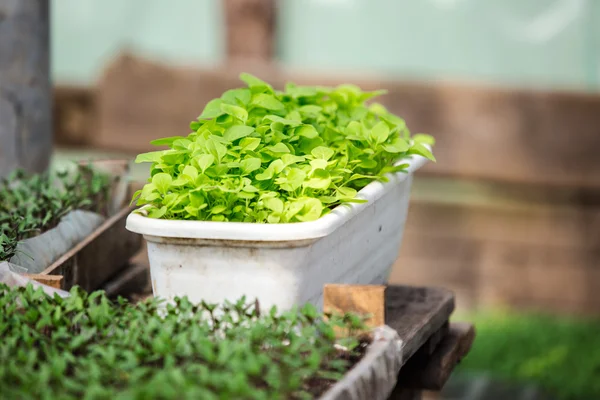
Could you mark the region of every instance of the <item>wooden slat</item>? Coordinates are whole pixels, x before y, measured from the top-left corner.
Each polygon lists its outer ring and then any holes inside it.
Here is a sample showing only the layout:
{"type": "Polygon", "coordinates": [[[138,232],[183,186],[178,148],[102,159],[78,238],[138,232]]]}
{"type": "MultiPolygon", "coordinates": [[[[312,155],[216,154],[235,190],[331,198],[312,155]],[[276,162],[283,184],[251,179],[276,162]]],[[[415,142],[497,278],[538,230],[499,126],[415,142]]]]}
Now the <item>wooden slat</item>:
{"type": "Polygon", "coordinates": [[[472,324],[464,323],[452,323],[447,334],[443,338],[441,342],[435,349],[433,353],[429,354],[420,351],[411,358],[404,366],[401,370],[398,378],[397,389],[413,389],[437,391],[441,390],[447,381],[456,366],[469,351],[475,338],[475,330],[472,324]]]}
{"type": "MultiPolygon", "coordinates": [[[[404,117],[413,132],[432,133],[438,140],[435,150],[439,163],[425,166],[424,173],[503,181],[579,187],[600,187],[600,158],[595,153],[600,146],[600,95],[497,88],[466,84],[398,82],[376,76],[359,75],[335,76],[320,74],[307,74],[279,68],[272,64],[260,65],[250,64],[250,71],[268,80],[280,88],[288,79],[299,83],[326,84],[353,82],[367,89],[386,88],[390,93],[380,100],[392,111],[404,117]]],[[[109,67],[101,81],[99,95],[100,134],[94,138],[94,145],[133,151],[144,151],[150,148],[147,143],[153,138],[188,133],[188,125],[202,110],[206,103],[228,89],[241,86],[237,77],[240,67],[211,70],[193,70],[168,67],[124,55],[109,67]]]]}
{"type": "Polygon", "coordinates": [[[61,275],[34,274],[22,274],[28,278],[34,280],[42,284],[58,289],[62,289],[63,285],[64,277],[61,275]]]}
{"type": "Polygon", "coordinates": [[[125,227],[125,221],[130,212],[136,207],[131,206],[123,209],[117,214],[107,220],[97,229],[42,272],[42,274],[53,275],[64,275],[64,283],[63,287],[67,289],[76,284],[89,291],[94,290],[113,276],[127,264],[128,260],[139,251],[141,244],[141,236],[128,231],[125,227]]]}
{"type": "Polygon", "coordinates": [[[551,207],[540,205],[524,208],[495,206],[491,207],[466,204],[450,204],[412,201],[399,256],[390,278],[391,282],[418,285],[440,285],[456,291],[458,304],[462,310],[488,306],[518,307],[551,312],[594,314],[600,306],[600,266],[597,257],[600,248],[597,239],[600,228],[600,210],[596,207],[551,207]],[[569,290],[564,290],[564,282],[568,282],[569,290]]]}
{"type": "Polygon", "coordinates": [[[427,342],[427,340],[447,322],[454,308],[454,296],[450,291],[440,288],[397,286],[391,285],[386,288],[385,297],[386,310],[385,314],[386,324],[397,331],[401,340],[403,341],[402,354],[405,361],[427,342]]]}

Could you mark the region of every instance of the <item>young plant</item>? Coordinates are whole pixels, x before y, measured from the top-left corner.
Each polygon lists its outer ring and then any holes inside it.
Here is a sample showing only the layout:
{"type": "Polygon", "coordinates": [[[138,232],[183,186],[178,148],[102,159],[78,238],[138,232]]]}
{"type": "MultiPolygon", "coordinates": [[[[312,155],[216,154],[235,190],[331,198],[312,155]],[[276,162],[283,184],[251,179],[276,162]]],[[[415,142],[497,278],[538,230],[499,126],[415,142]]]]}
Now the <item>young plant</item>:
{"type": "Polygon", "coordinates": [[[341,203],[362,201],[355,198],[358,191],[374,180],[386,181],[386,174],[406,171],[408,164],[401,162],[416,154],[435,160],[428,147],[434,140],[426,135],[411,135],[403,119],[388,112],[382,105],[375,103],[369,105],[365,102],[379,95],[383,91],[365,92],[353,85],[342,85],[335,88],[300,86],[288,83],[283,91],[274,90],[269,84],[248,74],[242,74],[241,79],[247,84],[247,88],[234,89],[209,102],[198,119],[190,124],[192,132],[186,137],[172,137],[156,140],[150,143],[170,149],[138,155],[136,162],[151,162],[151,180],[134,196],[150,218],[279,223],[316,220],[341,203]]]}
{"type": "Polygon", "coordinates": [[[87,166],[79,166],[77,172],[73,174],[65,172],[54,174],[48,172],[36,175],[29,175],[19,169],[6,178],[0,180],[0,261],[9,260],[14,254],[19,241],[32,237],[56,226],[67,213],[74,210],[88,210],[105,214],[109,195],[109,177],[105,174],[97,171],[87,166]]]}
{"type": "Polygon", "coordinates": [[[178,298],[159,313],[160,301],[153,299],[133,305],[120,298],[117,303],[111,303],[101,291],[89,295],[77,288],[72,289],[70,298],[50,297],[32,287],[12,289],[0,284],[0,385],[3,399],[38,399],[43,398],[78,399],[83,398],[106,399],[178,398],[201,399],[309,399],[317,397],[341,377],[363,354],[369,341],[364,337],[350,336],[341,343],[348,351],[339,350],[334,330],[340,327],[352,332],[363,329],[362,319],[350,314],[326,319],[311,306],[280,314],[274,309],[262,316],[256,303],[247,304],[244,298],[233,304],[192,304],[185,298],[178,298]]]}

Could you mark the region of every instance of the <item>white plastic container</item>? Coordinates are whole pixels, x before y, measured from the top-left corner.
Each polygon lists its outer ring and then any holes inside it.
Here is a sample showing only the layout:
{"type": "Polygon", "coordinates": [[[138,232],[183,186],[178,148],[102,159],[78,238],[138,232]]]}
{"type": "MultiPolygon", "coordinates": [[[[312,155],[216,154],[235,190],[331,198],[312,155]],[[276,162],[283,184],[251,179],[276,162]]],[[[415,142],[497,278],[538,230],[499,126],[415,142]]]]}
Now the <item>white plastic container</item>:
{"type": "Polygon", "coordinates": [[[152,219],[136,213],[129,214],[126,227],[131,231],[142,234],[147,241],[153,291],[155,296],[171,300],[176,296],[186,296],[195,303],[201,300],[218,304],[224,300],[235,301],[244,295],[250,300],[258,297],[262,309],[267,309],[274,305],[281,309],[289,309],[294,305],[309,302],[321,308],[324,283],[366,284],[383,284],[387,282],[391,268],[398,255],[407,214],[413,173],[427,161],[416,155],[410,162],[408,173],[389,174],[389,183],[373,182],[358,192],[358,198],[367,199],[367,203],[342,205],[316,221],[297,223],[275,224],[199,221],[185,221],[152,219]]]}

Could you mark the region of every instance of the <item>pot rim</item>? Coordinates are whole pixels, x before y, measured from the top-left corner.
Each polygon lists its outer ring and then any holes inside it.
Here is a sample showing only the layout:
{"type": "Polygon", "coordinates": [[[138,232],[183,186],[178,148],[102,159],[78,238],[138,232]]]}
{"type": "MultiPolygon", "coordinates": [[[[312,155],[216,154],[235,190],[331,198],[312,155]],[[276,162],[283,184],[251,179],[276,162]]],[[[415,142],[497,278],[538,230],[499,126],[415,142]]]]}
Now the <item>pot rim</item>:
{"type": "Polygon", "coordinates": [[[130,213],[126,222],[126,228],[131,231],[146,236],[178,238],[253,241],[290,241],[314,239],[318,239],[329,235],[382,196],[394,186],[404,181],[427,162],[426,158],[419,156],[414,156],[409,160],[401,160],[402,164],[408,162],[409,166],[406,171],[387,175],[389,182],[374,181],[369,184],[359,191],[356,198],[367,200],[367,203],[347,203],[337,206],[329,213],[314,221],[304,222],[273,224],[241,222],[195,221],[187,220],[170,220],[150,218],[134,212],[130,213]]]}

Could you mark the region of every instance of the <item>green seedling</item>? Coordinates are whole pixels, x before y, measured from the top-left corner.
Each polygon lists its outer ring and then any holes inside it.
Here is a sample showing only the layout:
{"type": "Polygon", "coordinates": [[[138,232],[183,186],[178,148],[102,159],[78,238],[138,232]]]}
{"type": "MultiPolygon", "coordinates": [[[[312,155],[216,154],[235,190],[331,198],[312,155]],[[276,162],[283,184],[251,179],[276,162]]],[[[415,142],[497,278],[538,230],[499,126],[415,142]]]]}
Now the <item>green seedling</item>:
{"type": "Polygon", "coordinates": [[[435,160],[429,149],[434,139],[424,134],[411,135],[403,119],[390,113],[381,104],[365,102],[385,92],[364,92],[354,85],[342,85],[335,88],[300,86],[287,84],[284,91],[274,90],[267,82],[243,73],[241,77],[248,87],[230,90],[217,99],[210,101],[196,121],[190,123],[191,132],[187,137],[176,136],[155,140],[152,144],[170,148],[138,155],[136,162],[151,162],[149,182],[133,196],[138,205],[146,205],[147,215],[152,218],[270,223],[302,222],[316,220],[340,204],[363,201],[356,198],[358,191],[374,180],[386,181],[388,173],[405,172],[409,164],[401,162],[417,154],[435,160]]]}
{"type": "Polygon", "coordinates": [[[8,260],[14,255],[19,241],[38,235],[58,225],[62,217],[74,210],[88,210],[106,214],[109,194],[109,177],[87,166],[79,166],[76,173],[72,174],[65,172],[54,174],[48,172],[36,175],[29,175],[19,169],[0,181],[0,261],[8,260]]]}
{"type": "Polygon", "coordinates": [[[10,289],[0,283],[0,391],[3,399],[207,399],[311,399],[317,397],[337,381],[358,361],[365,350],[368,340],[355,334],[365,326],[355,321],[357,317],[337,316],[326,318],[309,305],[281,314],[274,308],[268,313],[260,314],[257,302],[247,303],[243,298],[236,303],[214,304],[193,304],[185,298],[176,298],[173,304],[162,306],[160,300],[152,299],[134,305],[122,299],[114,303],[108,300],[103,292],[88,294],[77,288],[72,289],[68,298],[51,297],[31,287],[10,289]],[[350,336],[340,342],[334,333],[337,328],[346,329],[350,336]],[[340,344],[349,350],[342,351],[335,344],[340,344]]]}

